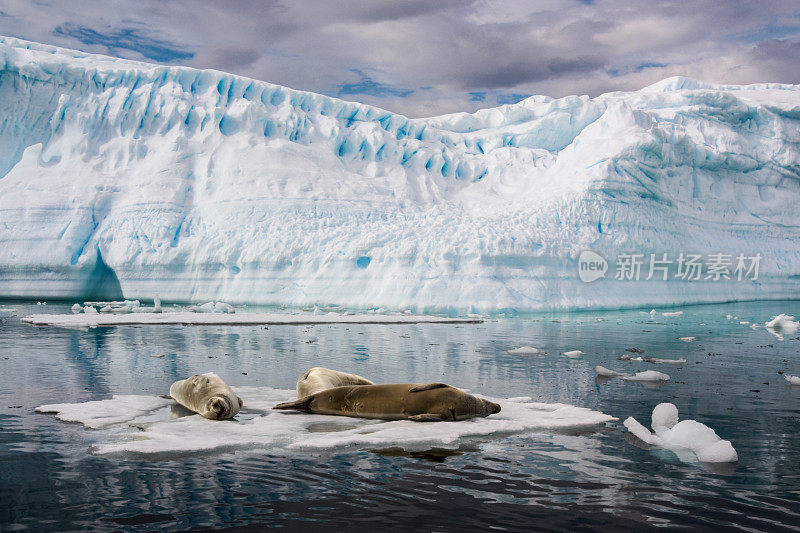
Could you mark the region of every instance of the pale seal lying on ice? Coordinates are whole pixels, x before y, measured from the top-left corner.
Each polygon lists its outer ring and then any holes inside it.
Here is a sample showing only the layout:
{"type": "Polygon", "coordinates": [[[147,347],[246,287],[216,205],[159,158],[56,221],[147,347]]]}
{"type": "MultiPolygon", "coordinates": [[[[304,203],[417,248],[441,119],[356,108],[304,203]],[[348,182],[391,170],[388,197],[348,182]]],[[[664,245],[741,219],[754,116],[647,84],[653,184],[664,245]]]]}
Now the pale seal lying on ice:
{"type": "Polygon", "coordinates": [[[337,387],[355,385],[374,385],[373,382],[360,376],[337,371],[321,367],[314,367],[305,372],[297,381],[296,391],[298,398],[303,398],[324,390],[337,387]]]}
{"type": "Polygon", "coordinates": [[[176,401],[188,409],[197,413],[206,418],[213,420],[225,420],[234,417],[241,409],[243,402],[222,379],[212,373],[196,375],[184,380],[177,381],[170,386],[170,396],[176,401]]]}

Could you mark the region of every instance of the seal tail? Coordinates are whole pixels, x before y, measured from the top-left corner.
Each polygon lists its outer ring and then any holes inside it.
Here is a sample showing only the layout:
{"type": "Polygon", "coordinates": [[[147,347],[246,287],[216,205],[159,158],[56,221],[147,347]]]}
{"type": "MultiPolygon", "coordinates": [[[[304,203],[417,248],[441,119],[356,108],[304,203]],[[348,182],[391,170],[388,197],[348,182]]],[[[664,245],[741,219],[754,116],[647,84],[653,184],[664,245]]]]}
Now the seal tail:
{"type": "Polygon", "coordinates": [[[290,402],[286,402],[276,405],[271,409],[280,410],[293,410],[305,412],[312,412],[310,406],[314,396],[309,396],[290,402]]]}

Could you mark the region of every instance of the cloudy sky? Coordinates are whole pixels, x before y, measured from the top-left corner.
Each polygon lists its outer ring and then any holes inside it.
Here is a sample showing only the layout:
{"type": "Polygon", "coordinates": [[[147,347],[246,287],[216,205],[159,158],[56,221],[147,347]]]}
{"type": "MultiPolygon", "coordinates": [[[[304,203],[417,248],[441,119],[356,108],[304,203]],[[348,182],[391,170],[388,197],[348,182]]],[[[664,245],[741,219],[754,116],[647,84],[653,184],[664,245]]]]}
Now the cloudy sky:
{"type": "Polygon", "coordinates": [[[221,70],[301,89],[368,103],[413,117],[476,109],[515,101],[532,94],[559,96],[574,94],[596,95],[613,90],[634,90],[669,76],[684,75],[718,83],[800,82],[800,3],[796,0],[700,0],[696,1],[556,0],[361,0],[134,0],[1,0],[0,5],[0,34],[92,52],[147,61],[221,70]]]}

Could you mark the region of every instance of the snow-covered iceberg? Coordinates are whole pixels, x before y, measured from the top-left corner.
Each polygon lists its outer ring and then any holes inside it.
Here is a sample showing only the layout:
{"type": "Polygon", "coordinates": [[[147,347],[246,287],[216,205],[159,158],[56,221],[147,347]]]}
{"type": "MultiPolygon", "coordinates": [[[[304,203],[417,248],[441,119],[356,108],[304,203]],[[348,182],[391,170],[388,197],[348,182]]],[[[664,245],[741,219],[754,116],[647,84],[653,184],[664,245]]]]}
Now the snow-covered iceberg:
{"type": "Polygon", "coordinates": [[[718,86],[675,77],[635,92],[559,98],[533,96],[510,106],[414,120],[381,109],[218,72],[133,62],[0,37],[0,292],[1,296],[121,299],[147,298],[157,292],[164,300],[299,305],[326,304],[460,312],[674,304],[784,297],[797,287],[800,270],[800,231],[796,222],[800,195],[800,87],[791,85],[718,86]],[[590,284],[579,281],[578,255],[589,249],[612,262],[622,251],[649,254],[762,254],[758,280],[666,279],[615,281],[612,268],[590,284]]]}

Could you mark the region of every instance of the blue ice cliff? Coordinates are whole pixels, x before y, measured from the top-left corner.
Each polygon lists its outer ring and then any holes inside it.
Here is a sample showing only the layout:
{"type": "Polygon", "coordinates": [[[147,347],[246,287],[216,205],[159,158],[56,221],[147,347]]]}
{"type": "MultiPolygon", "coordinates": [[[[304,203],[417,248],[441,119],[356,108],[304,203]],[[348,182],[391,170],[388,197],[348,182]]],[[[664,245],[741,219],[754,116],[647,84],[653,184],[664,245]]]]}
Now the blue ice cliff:
{"type": "Polygon", "coordinates": [[[553,98],[541,96],[475,113],[411,119],[372,107],[218,72],[154,65],[94,55],[0,37],[0,296],[45,298],[118,297],[186,301],[223,300],[233,303],[308,305],[317,304],[456,312],[640,306],[800,296],[800,85],[721,86],[675,77],[635,92],[553,98]],[[618,256],[627,253],[676,258],[681,253],[762,255],[757,279],[681,279],[675,270],[649,279],[646,260],[639,280],[614,280],[618,256]],[[586,284],[578,277],[578,258],[587,249],[608,260],[606,276],[586,284]]]}

